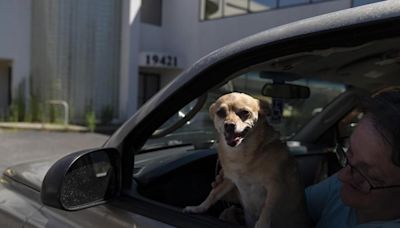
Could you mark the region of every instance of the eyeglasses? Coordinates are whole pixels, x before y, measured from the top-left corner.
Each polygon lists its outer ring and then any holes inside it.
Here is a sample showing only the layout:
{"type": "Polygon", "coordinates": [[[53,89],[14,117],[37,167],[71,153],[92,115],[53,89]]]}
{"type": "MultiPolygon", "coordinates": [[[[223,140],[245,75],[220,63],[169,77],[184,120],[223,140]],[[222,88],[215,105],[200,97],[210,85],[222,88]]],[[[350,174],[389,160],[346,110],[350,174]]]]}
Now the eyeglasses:
{"type": "Polygon", "coordinates": [[[349,166],[351,175],[355,185],[352,186],[364,193],[369,193],[373,190],[396,188],[400,187],[400,185],[375,186],[371,183],[370,179],[365,175],[357,168],[351,164],[349,162],[347,155],[347,153],[350,148],[346,147],[342,144],[338,144],[336,148],[336,151],[339,157],[339,161],[341,164],[343,168],[349,166]]]}

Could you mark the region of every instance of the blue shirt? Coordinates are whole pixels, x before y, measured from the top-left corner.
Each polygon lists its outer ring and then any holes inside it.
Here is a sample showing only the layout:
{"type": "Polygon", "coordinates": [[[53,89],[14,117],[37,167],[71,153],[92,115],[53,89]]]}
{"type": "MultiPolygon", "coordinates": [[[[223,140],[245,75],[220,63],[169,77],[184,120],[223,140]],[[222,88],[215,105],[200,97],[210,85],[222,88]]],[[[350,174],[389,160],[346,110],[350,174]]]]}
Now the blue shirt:
{"type": "Polygon", "coordinates": [[[400,219],[388,221],[379,221],[362,224],[357,224],[357,219],[355,209],[346,206],[342,201],[340,197],[341,182],[338,180],[337,175],[334,175],[317,184],[309,187],[305,190],[308,212],[316,224],[315,228],[346,228],[350,227],[365,228],[385,228],[400,227],[400,219]]]}

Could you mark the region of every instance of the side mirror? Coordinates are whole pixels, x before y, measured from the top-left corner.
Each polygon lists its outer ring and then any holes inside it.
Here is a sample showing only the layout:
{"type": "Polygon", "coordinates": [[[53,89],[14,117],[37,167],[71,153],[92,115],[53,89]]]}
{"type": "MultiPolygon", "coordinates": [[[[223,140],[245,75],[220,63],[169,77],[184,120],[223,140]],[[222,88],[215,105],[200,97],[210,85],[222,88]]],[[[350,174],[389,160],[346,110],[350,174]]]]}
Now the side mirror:
{"type": "Polygon", "coordinates": [[[88,150],[73,153],[59,160],[50,168],[45,177],[42,185],[41,194],[41,199],[44,204],[53,207],[65,210],[78,210],[103,203],[114,196],[120,191],[121,181],[120,175],[121,171],[121,162],[119,152],[113,148],[100,148],[102,149],[88,150]]]}
{"type": "Polygon", "coordinates": [[[263,86],[262,91],[262,95],[274,98],[291,99],[305,99],[309,97],[310,95],[310,90],[308,87],[299,85],[291,84],[277,84],[273,83],[273,84],[268,83],[263,86]]]}

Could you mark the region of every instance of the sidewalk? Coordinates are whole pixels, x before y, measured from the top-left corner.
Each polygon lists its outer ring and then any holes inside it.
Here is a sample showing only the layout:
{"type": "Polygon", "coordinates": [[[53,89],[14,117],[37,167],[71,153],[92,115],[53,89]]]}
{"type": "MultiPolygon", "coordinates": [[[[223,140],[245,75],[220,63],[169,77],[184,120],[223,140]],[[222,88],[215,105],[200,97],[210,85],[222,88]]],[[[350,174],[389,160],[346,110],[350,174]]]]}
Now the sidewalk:
{"type": "Polygon", "coordinates": [[[0,122],[0,129],[11,129],[32,130],[43,130],[50,131],[71,132],[89,132],[89,130],[87,127],[75,125],[52,124],[50,123],[38,123],[18,122],[0,122]]]}

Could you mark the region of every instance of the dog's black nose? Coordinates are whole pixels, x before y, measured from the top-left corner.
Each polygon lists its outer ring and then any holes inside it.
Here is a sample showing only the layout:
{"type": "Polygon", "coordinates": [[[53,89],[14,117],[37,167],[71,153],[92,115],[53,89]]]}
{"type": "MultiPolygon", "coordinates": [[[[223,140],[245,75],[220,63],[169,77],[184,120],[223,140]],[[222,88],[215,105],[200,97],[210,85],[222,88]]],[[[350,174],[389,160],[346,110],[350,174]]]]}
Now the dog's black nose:
{"type": "Polygon", "coordinates": [[[225,131],[229,133],[233,133],[235,130],[235,124],[233,123],[225,123],[224,125],[225,131]]]}

